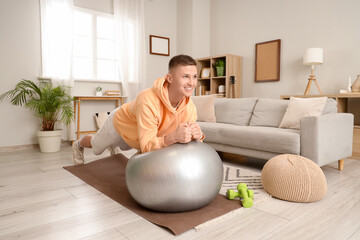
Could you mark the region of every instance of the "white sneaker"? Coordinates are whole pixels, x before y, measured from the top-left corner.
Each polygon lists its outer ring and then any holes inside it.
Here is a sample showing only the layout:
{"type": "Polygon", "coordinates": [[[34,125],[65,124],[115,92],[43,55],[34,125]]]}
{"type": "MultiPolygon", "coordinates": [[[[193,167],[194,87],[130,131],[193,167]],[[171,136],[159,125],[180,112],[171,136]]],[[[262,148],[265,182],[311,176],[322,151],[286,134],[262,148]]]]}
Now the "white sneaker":
{"type": "Polygon", "coordinates": [[[119,147],[115,147],[109,146],[108,148],[107,146],[107,150],[110,152],[110,156],[116,155],[117,154],[121,152],[121,151],[119,147]]]}
{"type": "Polygon", "coordinates": [[[80,147],[79,144],[79,140],[75,140],[72,145],[73,153],[73,161],[75,164],[76,165],[80,165],[84,164],[84,148],[80,147]]]}

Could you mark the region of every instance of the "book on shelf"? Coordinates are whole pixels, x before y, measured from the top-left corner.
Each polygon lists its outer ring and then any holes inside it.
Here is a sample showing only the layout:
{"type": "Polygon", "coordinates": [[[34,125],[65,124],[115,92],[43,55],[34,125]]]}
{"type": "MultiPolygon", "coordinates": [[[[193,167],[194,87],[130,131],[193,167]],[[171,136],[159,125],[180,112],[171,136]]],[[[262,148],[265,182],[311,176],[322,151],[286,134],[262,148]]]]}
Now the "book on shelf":
{"type": "Polygon", "coordinates": [[[106,90],[105,92],[105,96],[120,96],[120,91],[118,90],[106,90]]]}

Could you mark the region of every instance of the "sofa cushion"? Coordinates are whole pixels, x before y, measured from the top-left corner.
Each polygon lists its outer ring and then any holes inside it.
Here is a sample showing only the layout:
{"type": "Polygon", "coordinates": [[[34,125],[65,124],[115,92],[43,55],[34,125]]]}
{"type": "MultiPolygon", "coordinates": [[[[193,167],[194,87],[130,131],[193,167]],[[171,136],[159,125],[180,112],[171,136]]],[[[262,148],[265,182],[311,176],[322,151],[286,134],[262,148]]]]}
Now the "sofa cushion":
{"type": "Polygon", "coordinates": [[[253,114],[250,121],[250,126],[262,126],[279,127],[280,123],[283,118],[287,108],[289,100],[269,99],[263,98],[259,98],[255,106],[253,114]]]}
{"type": "Polygon", "coordinates": [[[280,128],[287,128],[300,129],[300,120],[302,117],[311,116],[320,116],[322,113],[325,104],[327,100],[327,97],[305,98],[299,98],[291,97],[287,108],[284,116],[280,124],[280,128]]]}
{"type": "Polygon", "coordinates": [[[271,127],[249,126],[239,126],[231,124],[217,123],[212,123],[200,122],[199,124],[205,135],[204,143],[205,142],[219,143],[236,147],[246,148],[269,152],[299,154],[300,152],[300,135],[299,130],[291,129],[284,129],[271,127]]]}
{"type": "Polygon", "coordinates": [[[332,98],[328,98],[323,109],[322,114],[337,113],[337,104],[336,100],[332,98]]]}
{"type": "MultiPolygon", "coordinates": [[[[250,121],[250,126],[264,126],[279,127],[282,120],[286,111],[288,104],[289,100],[269,99],[263,98],[259,98],[255,106],[253,114],[250,121]]],[[[323,109],[322,114],[337,113],[337,101],[332,98],[328,98],[323,109]]]]}
{"type": "Polygon", "coordinates": [[[221,123],[227,123],[246,126],[249,125],[250,119],[252,115],[254,108],[258,98],[239,98],[235,99],[229,98],[215,98],[215,108],[216,122],[221,123]]]}
{"type": "Polygon", "coordinates": [[[214,103],[216,96],[214,95],[206,95],[204,96],[192,96],[191,99],[196,107],[197,113],[198,118],[197,121],[204,122],[216,122],[215,112],[214,103]]]}

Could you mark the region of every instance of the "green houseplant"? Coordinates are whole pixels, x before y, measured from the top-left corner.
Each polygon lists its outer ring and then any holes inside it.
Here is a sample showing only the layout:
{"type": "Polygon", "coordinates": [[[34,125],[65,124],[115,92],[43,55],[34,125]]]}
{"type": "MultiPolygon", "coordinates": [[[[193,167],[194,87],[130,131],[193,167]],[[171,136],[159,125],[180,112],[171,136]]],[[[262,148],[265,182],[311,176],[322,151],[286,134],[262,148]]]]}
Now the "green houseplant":
{"type": "Polygon", "coordinates": [[[67,127],[74,119],[74,111],[72,105],[73,99],[70,94],[69,87],[63,86],[65,85],[54,86],[50,83],[41,82],[37,84],[30,80],[23,80],[16,84],[14,90],[10,90],[0,95],[0,101],[9,98],[12,104],[18,106],[23,106],[33,111],[41,120],[41,131],[38,131],[37,134],[39,139],[40,149],[43,152],[56,152],[60,150],[62,130],[54,129],[56,121],[63,122],[67,127]],[[56,146],[46,147],[41,144],[52,143],[58,145],[56,146]],[[45,138],[50,134],[50,139],[45,138]]]}
{"type": "Polygon", "coordinates": [[[102,96],[102,87],[101,86],[97,86],[95,90],[96,90],[96,96],[102,96]]]}
{"type": "Polygon", "coordinates": [[[225,60],[223,59],[217,59],[215,63],[216,70],[217,74],[217,76],[224,76],[225,64],[225,60]]]}

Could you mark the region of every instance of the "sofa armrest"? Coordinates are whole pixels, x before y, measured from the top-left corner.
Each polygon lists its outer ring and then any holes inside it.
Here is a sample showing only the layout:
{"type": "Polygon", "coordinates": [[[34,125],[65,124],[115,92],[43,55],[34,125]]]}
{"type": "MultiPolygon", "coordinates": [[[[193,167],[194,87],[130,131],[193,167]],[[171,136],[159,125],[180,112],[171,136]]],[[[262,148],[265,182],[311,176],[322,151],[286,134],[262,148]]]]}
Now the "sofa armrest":
{"type": "Polygon", "coordinates": [[[353,114],[347,113],[335,113],[333,114],[329,114],[313,117],[305,117],[301,119],[300,126],[300,154],[312,160],[320,166],[322,166],[341,159],[352,156],[353,132],[354,118],[353,114]]]}

